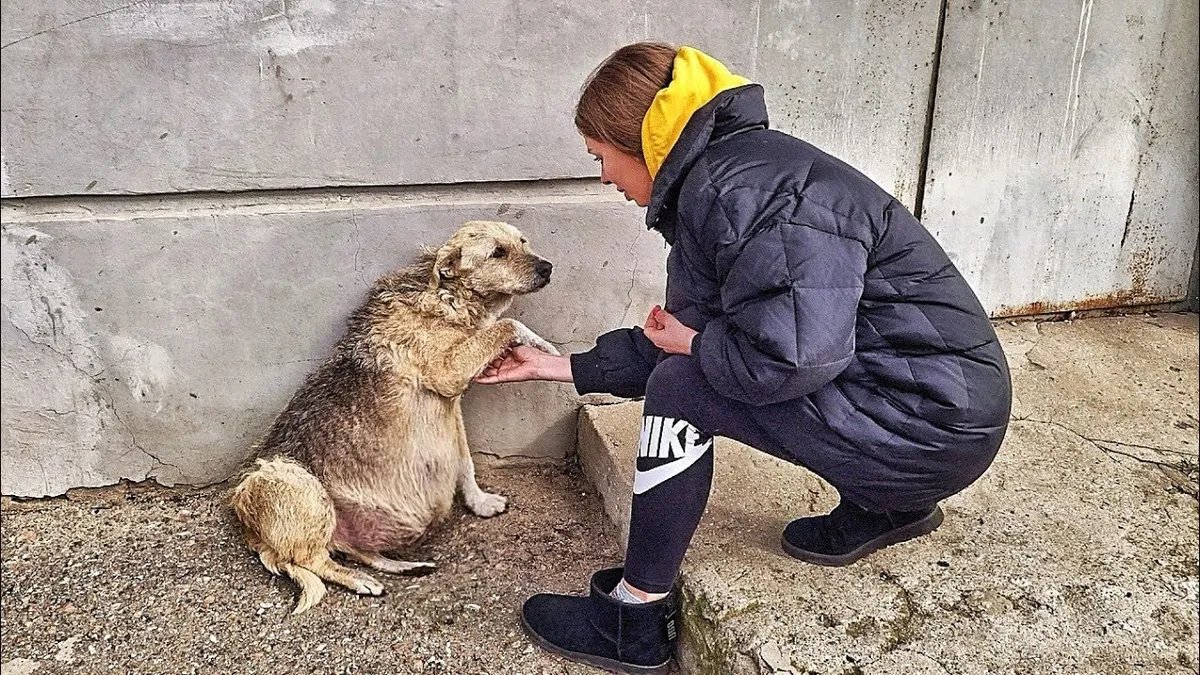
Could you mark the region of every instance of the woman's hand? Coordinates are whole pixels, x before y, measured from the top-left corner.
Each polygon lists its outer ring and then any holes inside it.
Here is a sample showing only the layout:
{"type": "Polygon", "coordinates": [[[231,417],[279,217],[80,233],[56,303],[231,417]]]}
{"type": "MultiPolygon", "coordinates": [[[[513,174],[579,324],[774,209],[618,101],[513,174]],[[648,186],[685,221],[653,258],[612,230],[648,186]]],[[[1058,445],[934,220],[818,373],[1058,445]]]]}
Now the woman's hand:
{"type": "Polygon", "coordinates": [[[681,323],[670,314],[659,306],[655,306],[648,316],[643,327],[644,334],[659,348],[671,354],[690,355],[692,341],[697,332],[681,323]]]}
{"type": "Polygon", "coordinates": [[[488,365],[481,374],[474,379],[475,383],[488,384],[541,380],[564,382],[573,382],[569,356],[554,356],[535,348],[523,345],[516,345],[488,365]]]}

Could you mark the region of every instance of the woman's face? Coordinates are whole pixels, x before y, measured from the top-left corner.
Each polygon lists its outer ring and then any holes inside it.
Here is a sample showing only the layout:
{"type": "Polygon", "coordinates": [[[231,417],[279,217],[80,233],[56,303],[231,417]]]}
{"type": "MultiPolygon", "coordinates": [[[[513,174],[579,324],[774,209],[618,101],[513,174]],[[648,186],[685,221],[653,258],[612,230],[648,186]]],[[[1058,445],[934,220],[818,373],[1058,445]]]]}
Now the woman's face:
{"type": "Polygon", "coordinates": [[[628,154],[607,143],[584,137],[587,150],[601,165],[600,179],[603,184],[612,184],[630,200],[643,207],[647,206],[650,200],[652,179],[643,160],[628,154]]]}

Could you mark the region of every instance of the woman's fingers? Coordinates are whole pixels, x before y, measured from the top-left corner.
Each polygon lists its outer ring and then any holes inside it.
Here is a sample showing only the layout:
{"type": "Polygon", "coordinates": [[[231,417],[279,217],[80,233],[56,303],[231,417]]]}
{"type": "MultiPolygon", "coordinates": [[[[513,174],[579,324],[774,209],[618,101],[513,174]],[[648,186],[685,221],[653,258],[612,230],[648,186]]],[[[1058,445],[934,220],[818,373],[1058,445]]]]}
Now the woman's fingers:
{"type": "Polygon", "coordinates": [[[663,330],[665,327],[660,317],[663,315],[669,316],[660,306],[656,305],[650,311],[643,325],[643,330],[648,333],[653,330],[663,330]]]}
{"type": "Polygon", "coordinates": [[[667,329],[670,325],[680,323],[670,313],[657,307],[653,315],[660,329],[667,329]]]}
{"type": "Polygon", "coordinates": [[[666,319],[670,319],[670,314],[661,308],[661,306],[655,305],[648,315],[643,330],[645,335],[660,349],[664,348],[664,341],[666,337],[663,332],[667,328],[666,319]]]}

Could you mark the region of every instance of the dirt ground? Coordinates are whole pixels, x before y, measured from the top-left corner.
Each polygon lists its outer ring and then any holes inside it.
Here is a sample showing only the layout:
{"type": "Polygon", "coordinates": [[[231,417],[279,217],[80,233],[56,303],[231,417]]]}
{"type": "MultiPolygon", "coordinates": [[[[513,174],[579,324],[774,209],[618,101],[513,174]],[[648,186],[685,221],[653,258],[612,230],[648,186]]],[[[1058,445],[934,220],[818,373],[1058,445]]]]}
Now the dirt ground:
{"type": "Polygon", "coordinates": [[[333,585],[321,603],[301,616],[290,616],[296,589],[290,580],[271,576],[241,542],[236,522],[224,499],[227,486],[185,491],[138,485],[69,493],[67,498],[31,501],[4,500],[0,525],[3,570],[0,639],[4,675],[31,673],[361,673],[548,674],[597,672],[543,653],[524,637],[517,618],[522,600],[537,591],[584,592],[592,570],[619,564],[621,552],[597,498],[575,467],[535,467],[482,469],[480,483],[511,498],[509,512],[485,521],[458,507],[445,525],[405,558],[436,561],[439,570],[425,577],[403,577],[374,573],[388,588],[382,598],[359,597],[333,585]]]}

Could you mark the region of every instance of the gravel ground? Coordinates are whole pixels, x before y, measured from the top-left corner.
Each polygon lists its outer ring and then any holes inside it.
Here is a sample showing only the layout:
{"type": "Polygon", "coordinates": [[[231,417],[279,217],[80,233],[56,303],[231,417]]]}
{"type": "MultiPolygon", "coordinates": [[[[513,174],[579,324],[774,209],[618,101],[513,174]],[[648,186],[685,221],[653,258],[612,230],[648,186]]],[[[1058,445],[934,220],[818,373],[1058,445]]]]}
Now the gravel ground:
{"type": "Polygon", "coordinates": [[[388,588],[380,598],[359,597],[334,585],[321,603],[298,618],[290,616],[296,589],[290,580],[272,577],[244,546],[225,496],[229,486],[180,491],[141,485],[71,492],[66,498],[30,501],[4,500],[0,522],[3,567],[0,636],[4,675],[31,673],[359,673],[595,673],[542,652],[525,638],[516,617],[523,598],[538,591],[583,592],[592,570],[620,563],[619,547],[593,490],[574,468],[539,466],[482,470],[481,485],[510,497],[510,511],[487,521],[457,508],[447,523],[405,558],[436,561],[439,569],[431,575],[413,578],[374,573],[388,588]]]}

